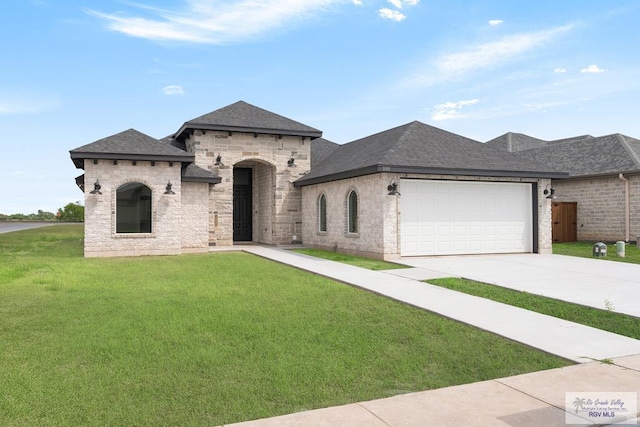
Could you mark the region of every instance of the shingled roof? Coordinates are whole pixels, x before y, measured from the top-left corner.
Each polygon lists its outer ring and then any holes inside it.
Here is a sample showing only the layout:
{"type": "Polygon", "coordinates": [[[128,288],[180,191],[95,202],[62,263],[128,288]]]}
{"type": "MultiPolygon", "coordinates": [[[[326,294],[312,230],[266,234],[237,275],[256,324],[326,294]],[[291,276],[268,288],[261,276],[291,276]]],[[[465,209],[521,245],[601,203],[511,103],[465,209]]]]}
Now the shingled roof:
{"type": "Polygon", "coordinates": [[[213,184],[217,184],[222,181],[221,177],[210,171],[191,163],[182,169],[182,182],[204,182],[213,184]]]}
{"type": "Polygon", "coordinates": [[[520,133],[509,132],[505,134],[486,142],[486,145],[506,151],[515,152],[537,148],[560,142],[573,142],[588,139],[593,139],[594,137],[590,135],[584,135],[568,138],[551,141],[548,141],[532,137],[528,135],[520,133]]]}
{"type": "Polygon", "coordinates": [[[311,168],[313,168],[321,162],[340,146],[339,145],[323,138],[316,138],[311,143],[311,168]]]}
{"type": "Polygon", "coordinates": [[[510,177],[551,178],[567,178],[567,173],[538,162],[523,158],[517,155],[491,147],[474,140],[448,132],[420,122],[414,122],[339,146],[305,176],[296,181],[296,185],[301,186],[380,172],[441,174],[510,177]]]}
{"type": "Polygon", "coordinates": [[[194,155],[178,148],[149,136],[134,129],[130,129],[125,131],[99,140],[77,148],[70,151],[70,156],[77,168],[84,169],[84,159],[130,160],[145,161],[164,161],[185,162],[190,163],[194,161],[194,155]]]}
{"type": "Polygon", "coordinates": [[[571,177],[625,173],[640,171],[640,140],[619,134],[613,134],[599,137],[584,136],[552,141],[546,141],[543,145],[527,149],[520,148],[516,154],[532,160],[544,163],[553,168],[569,171],[571,177]]]}
{"type": "Polygon", "coordinates": [[[188,121],[184,123],[174,136],[178,140],[183,139],[185,134],[194,129],[236,132],[259,133],[267,134],[301,136],[313,138],[319,138],[323,133],[319,130],[290,119],[241,101],[235,103],[188,121]]]}

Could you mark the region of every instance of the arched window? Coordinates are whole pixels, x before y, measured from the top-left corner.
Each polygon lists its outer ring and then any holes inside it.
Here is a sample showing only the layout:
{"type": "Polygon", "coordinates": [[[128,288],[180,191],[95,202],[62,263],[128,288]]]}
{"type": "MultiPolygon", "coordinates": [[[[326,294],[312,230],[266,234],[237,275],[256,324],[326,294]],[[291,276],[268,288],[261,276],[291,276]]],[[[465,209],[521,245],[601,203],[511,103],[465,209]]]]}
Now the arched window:
{"type": "Polygon", "coordinates": [[[150,188],[143,184],[133,182],[125,184],[119,187],[116,192],[116,233],[152,233],[152,193],[150,188]]]}
{"type": "Polygon", "coordinates": [[[347,231],[350,233],[358,233],[358,196],[355,190],[351,190],[348,195],[347,204],[347,231]]]}
{"type": "Polygon", "coordinates": [[[318,200],[318,230],[321,232],[327,232],[327,205],[326,198],[325,194],[321,194],[318,200]]]}

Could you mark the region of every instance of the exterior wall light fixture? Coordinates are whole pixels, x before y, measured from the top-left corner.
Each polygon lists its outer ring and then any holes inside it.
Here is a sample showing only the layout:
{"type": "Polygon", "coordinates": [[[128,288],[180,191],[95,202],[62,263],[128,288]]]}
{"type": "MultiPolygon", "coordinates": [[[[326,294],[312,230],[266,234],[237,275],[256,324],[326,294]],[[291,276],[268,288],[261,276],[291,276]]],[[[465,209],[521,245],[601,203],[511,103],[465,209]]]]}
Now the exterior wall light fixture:
{"type": "Polygon", "coordinates": [[[89,193],[92,194],[97,194],[101,195],[102,194],[100,190],[101,190],[101,186],[98,179],[97,179],[95,183],[94,184],[94,189],[89,193]]]}
{"type": "Polygon", "coordinates": [[[296,167],[295,163],[295,159],[293,155],[291,155],[291,156],[287,162],[289,168],[290,167],[296,167]]]}
{"type": "Polygon", "coordinates": [[[543,192],[547,199],[554,199],[556,198],[555,193],[555,189],[551,187],[550,183],[545,189],[543,192]]]}
{"type": "Polygon", "coordinates": [[[224,166],[224,163],[223,165],[221,154],[219,153],[216,158],[215,161],[214,165],[217,166],[224,166]]]}
{"type": "Polygon", "coordinates": [[[387,189],[389,191],[388,195],[396,196],[400,196],[401,195],[399,191],[398,190],[398,184],[396,180],[394,178],[388,186],[387,189]]]}
{"type": "Polygon", "coordinates": [[[172,195],[176,193],[172,191],[172,185],[169,180],[166,186],[166,192],[165,190],[164,194],[167,194],[172,195]]]}

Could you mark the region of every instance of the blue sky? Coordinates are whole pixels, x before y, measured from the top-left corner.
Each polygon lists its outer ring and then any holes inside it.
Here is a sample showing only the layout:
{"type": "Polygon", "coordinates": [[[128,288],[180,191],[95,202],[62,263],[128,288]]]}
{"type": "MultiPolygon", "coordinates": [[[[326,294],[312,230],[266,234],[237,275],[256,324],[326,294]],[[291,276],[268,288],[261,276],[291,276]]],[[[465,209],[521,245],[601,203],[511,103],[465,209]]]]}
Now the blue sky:
{"type": "Polygon", "coordinates": [[[484,0],[154,0],[125,1],[97,0],[3,0],[0,11],[0,125],[3,135],[0,163],[0,213],[33,213],[39,209],[54,211],[68,203],[84,199],[73,180],[83,172],[74,168],[67,151],[132,127],[159,139],[176,131],[187,120],[242,100],[322,130],[326,139],[343,143],[416,120],[484,142],[511,130],[544,139],[556,139],[584,134],[598,136],[617,132],[640,138],[637,101],[640,85],[639,31],[640,3],[635,0],[484,0]]]}

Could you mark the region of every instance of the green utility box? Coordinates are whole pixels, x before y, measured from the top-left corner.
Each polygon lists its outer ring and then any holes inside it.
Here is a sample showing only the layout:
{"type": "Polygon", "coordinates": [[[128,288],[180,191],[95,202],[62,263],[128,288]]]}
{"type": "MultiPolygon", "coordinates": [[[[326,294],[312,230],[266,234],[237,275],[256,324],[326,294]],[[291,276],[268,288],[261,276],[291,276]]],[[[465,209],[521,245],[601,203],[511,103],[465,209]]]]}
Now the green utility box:
{"type": "Polygon", "coordinates": [[[594,244],[593,249],[593,257],[605,257],[607,254],[607,245],[601,242],[599,242],[594,244]]]}

